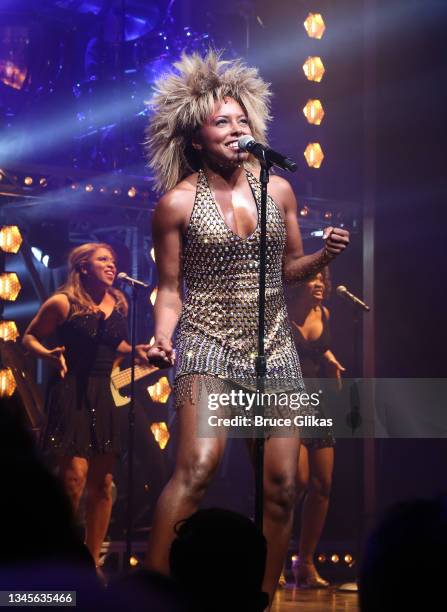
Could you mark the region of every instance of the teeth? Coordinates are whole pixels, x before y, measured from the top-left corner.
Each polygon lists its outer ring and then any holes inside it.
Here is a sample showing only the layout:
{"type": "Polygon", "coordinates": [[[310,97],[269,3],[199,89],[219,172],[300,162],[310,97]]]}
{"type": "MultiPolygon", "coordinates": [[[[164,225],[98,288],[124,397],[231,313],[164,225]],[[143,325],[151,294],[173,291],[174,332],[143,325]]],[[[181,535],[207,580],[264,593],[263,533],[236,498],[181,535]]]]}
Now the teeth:
{"type": "Polygon", "coordinates": [[[235,142],[232,142],[227,145],[228,147],[237,149],[239,148],[238,145],[238,141],[233,141],[235,142]]]}

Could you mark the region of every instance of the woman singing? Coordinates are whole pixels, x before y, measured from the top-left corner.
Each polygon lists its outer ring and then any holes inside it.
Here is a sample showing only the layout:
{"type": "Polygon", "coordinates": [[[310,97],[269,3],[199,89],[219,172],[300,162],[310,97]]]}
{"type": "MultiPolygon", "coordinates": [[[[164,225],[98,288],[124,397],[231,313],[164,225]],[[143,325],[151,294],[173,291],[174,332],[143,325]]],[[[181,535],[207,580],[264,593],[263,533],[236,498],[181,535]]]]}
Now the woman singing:
{"type": "MultiPolygon", "coordinates": [[[[150,568],[167,574],[169,550],[175,524],[195,511],[222,457],[225,446],[225,435],[202,437],[197,436],[198,399],[205,391],[222,389],[225,382],[248,386],[255,384],[255,359],[257,348],[258,309],[258,260],[260,233],[259,219],[260,187],[255,175],[258,170],[254,159],[238,147],[238,137],[251,134],[257,141],[264,142],[269,114],[269,88],[254,69],[237,60],[223,61],[211,50],[206,57],[183,55],[174,71],[157,82],[148,134],[150,163],[159,188],[166,192],[157,205],[153,220],[153,234],[159,278],[159,285],[155,309],[155,343],[149,352],[150,362],[166,368],[174,363],[173,334],[180,319],[177,342],[176,401],[179,420],[179,446],[175,471],[159,499],[152,528],[147,563],[150,568]]],[[[265,350],[267,361],[267,388],[302,389],[302,378],[285,308],[282,279],[299,279],[315,273],[345,249],[348,242],[348,232],[330,227],[324,249],[304,257],[296,213],[296,200],[288,182],[277,176],[270,176],[267,210],[267,249],[265,350]]],[[[299,441],[296,436],[268,438],[265,447],[264,495],[264,532],[268,546],[264,591],[273,596],[289,541],[295,498],[299,441]]]]}
{"type": "MultiPolygon", "coordinates": [[[[298,467],[298,497],[303,499],[301,517],[301,526],[299,544],[299,556],[296,577],[297,585],[303,588],[323,588],[330,585],[318,573],[314,564],[314,555],[325,521],[328,508],[334,460],[334,450],[335,440],[329,428],[316,437],[302,438],[298,467]]],[[[340,385],[343,366],[339,363],[330,349],[329,310],[323,304],[323,298],[328,296],[330,288],[329,270],[324,268],[320,272],[290,291],[290,301],[293,314],[292,329],[295,342],[299,354],[303,378],[313,380],[326,376],[335,377],[340,385]]],[[[309,381],[305,387],[310,391],[309,386],[309,381]]]]}
{"type": "MultiPolygon", "coordinates": [[[[24,334],[23,343],[28,350],[56,368],[57,374],[50,384],[47,395],[48,422],[43,437],[43,450],[57,456],[61,478],[76,513],[85,487],[88,491],[86,513],[86,544],[98,566],[101,546],[109,525],[112,505],[112,476],[115,457],[120,451],[119,415],[110,391],[110,375],[115,359],[130,353],[131,348],[127,341],[127,305],[124,295],[112,286],[116,275],[116,256],[109,245],[98,243],[87,243],[73,249],[68,257],[69,273],[66,283],[43,304],[24,334]],[[58,335],[58,346],[50,350],[44,346],[43,341],[54,334],[58,335]]],[[[148,345],[138,345],[137,351],[139,362],[147,362],[148,345]]]]}

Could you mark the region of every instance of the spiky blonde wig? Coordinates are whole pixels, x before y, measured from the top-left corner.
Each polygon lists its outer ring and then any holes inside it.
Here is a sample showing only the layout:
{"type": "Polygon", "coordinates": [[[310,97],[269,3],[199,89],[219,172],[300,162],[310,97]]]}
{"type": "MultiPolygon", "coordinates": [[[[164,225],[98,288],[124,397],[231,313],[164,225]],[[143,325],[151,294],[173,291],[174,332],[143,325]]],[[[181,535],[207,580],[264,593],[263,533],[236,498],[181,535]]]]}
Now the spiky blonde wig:
{"type": "Polygon", "coordinates": [[[191,145],[192,135],[213,112],[215,103],[227,97],[233,98],[246,110],[253,136],[256,141],[266,144],[267,123],[271,120],[269,103],[271,94],[268,84],[259,76],[256,68],[249,67],[239,59],[227,61],[221,59],[221,53],[210,50],[204,58],[197,54],[187,55],[183,53],[180,60],[174,64],[175,71],[161,77],[155,84],[155,92],[150,104],[152,113],[146,135],[146,144],[150,168],[154,171],[156,189],[166,191],[172,188],[187,175],[197,170],[201,163],[191,145]]]}

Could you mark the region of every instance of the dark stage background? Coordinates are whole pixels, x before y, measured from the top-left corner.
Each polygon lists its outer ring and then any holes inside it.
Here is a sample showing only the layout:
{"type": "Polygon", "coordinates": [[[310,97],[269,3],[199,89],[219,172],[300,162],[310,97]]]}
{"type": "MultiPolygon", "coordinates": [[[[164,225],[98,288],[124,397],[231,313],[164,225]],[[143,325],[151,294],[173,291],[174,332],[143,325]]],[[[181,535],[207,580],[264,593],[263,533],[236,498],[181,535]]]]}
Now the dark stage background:
{"type": "MultiPolygon", "coordinates": [[[[44,294],[50,294],[64,277],[63,259],[70,246],[92,240],[112,242],[121,256],[121,268],[157,286],[154,266],[149,254],[151,246],[150,219],[156,199],[145,164],[142,145],[152,82],[183,49],[204,51],[210,44],[259,67],[262,76],[272,83],[274,120],[270,130],[272,146],[296,159],[300,169],[290,179],[297,193],[306,253],[321,247],[311,232],[331,223],[344,223],[353,232],[350,250],[331,267],[333,285],[343,284],[375,305],[362,338],[363,359],[355,363],[353,317],[350,307],[333,295],[328,302],[332,315],[334,352],[351,376],[405,377],[445,377],[444,214],[446,192],[444,137],[446,98],[445,75],[447,4],[439,0],[292,1],[162,2],[123,2],[128,15],[124,42],[118,2],[0,2],[0,113],[1,223],[19,225],[28,244],[50,255],[49,268],[31,257],[44,294]],[[302,24],[309,11],[323,13],[327,28],[321,41],[308,38],[302,24]],[[327,70],[321,83],[309,82],[301,67],[309,55],[320,55],[327,70]],[[307,124],[301,110],[309,98],[320,98],[326,114],[320,127],[307,124]],[[302,154],[308,142],[319,142],[326,156],[320,169],[309,168],[302,154]],[[22,72],[14,86],[6,64],[13,57],[22,72]],[[365,217],[374,223],[373,236],[363,234],[365,217]],[[23,185],[27,175],[35,178],[32,186],[23,185]],[[130,187],[136,188],[136,197],[127,196],[130,187]]],[[[336,448],[336,467],[330,511],[320,549],[354,549],[375,514],[397,500],[445,491],[444,463],[447,457],[445,440],[377,440],[373,449],[365,452],[361,441],[340,440],[336,448]]],[[[140,385],[137,478],[139,511],[136,528],[147,527],[157,495],[172,467],[175,419],[171,408],[148,401],[145,384],[140,385]],[[166,420],[173,435],[165,451],[160,450],[147,428],[155,420],[166,420]]],[[[253,506],[252,478],[243,444],[234,440],[206,499],[206,505],[226,505],[251,515],[253,506]]],[[[20,253],[4,260],[5,269],[18,271],[23,289],[16,302],[4,307],[3,318],[16,320],[21,333],[38,307],[41,298],[20,253]]],[[[148,339],[152,331],[151,305],[139,304],[139,339],[148,339]]],[[[126,479],[118,474],[118,499],[111,533],[120,534],[126,479]]],[[[46,374],[38,368],[37,377],[43,382],[46,374]]]]}

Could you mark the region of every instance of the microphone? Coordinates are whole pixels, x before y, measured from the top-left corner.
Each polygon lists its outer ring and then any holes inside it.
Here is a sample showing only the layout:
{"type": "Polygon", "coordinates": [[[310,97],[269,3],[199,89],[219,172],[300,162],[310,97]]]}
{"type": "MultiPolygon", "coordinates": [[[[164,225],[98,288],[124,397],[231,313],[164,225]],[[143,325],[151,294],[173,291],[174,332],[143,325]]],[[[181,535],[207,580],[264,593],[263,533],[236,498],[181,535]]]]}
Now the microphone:
{"type": "Polygon", "coordinates": [[[252,136],[246,135],[238,138],[238,146],[241,150],[249,152],[262,162],[266,161],[283,169],[292,172],[296,172],[297,166],[295,162],[287,157],[260,143],[256,142],[252,136]]]}
{"type": "Polygon", "coordinates": [[[347,290],[346,286],[341,285],[336,288],[336,293],[341,297],[352,302],[356,306],[360,308],[365,311],[370,311],[370,307],[364,302],[359,298],[347,290]]]}
{"type": "Polygon", "coordinates": [[[118,273],[116,278],[121,281],[134,288],[143,289],[147,289],[151,286],[148,284],[133,278],[129,276],[124,272],[119,272],[121,273],[118,273]]]}

